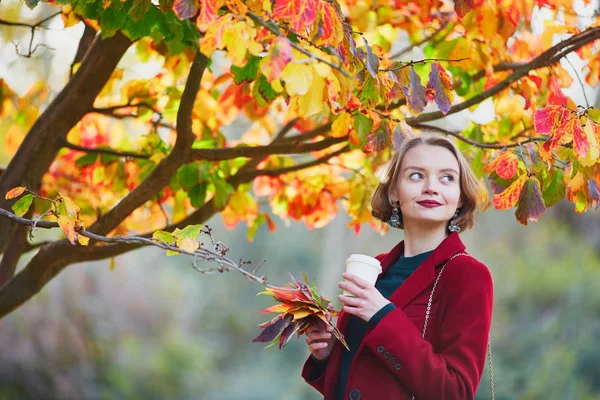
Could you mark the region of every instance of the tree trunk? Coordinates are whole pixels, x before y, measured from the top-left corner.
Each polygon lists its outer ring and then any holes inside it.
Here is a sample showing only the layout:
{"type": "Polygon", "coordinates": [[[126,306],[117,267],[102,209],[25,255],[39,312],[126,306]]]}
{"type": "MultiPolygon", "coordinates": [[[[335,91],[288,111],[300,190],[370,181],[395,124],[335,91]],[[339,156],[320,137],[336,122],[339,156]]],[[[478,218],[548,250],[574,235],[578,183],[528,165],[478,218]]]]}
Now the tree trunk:
{"type": "MultiPolygon", "coordinates": [[[[75,75],[33,125],[17,152],[0,178],[0,207],[8,210],[14,201],[4,200],[4,194],[15,186],[24,186],[37,191],[42,177],[48,170],[68,133],[92,107],[96,97],[107,82],[119,61],[132,42],[120,33],[110,38],[102,39],[98,35],[83,60],[81,66],[75,75]]],[[[23,234],[18,235],[17,225],[3,218],[0,222],[0,254],[4,253],[9,246],[18,248],[21,244],[16,241],[25,239],[23,234]]],[[[5,279],[9,274],[0,272],[5,279]]]]}

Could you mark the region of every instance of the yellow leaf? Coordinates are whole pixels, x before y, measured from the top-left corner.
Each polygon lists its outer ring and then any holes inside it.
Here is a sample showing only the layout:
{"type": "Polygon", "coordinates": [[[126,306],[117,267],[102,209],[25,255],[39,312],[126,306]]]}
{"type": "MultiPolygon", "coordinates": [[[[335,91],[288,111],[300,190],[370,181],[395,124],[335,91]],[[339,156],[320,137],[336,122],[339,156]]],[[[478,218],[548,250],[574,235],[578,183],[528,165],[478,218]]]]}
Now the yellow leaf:
{"type": "Polygon", "coordinates": [[[351,115],[346,112],[342,112],[335,120],[332,125],[332,137],[345,137],[352,128],[353,124],[353,119],[351,115]]]}
{"type": "Polygon", "coordinates": [[[190,238],[184,238],[180,240],[178,240],[178,247],[183,250],[187,251],[191,253],[198,249],[199,245],[198,241],[195,240],[190,238]]]}
{"type": "Polygon", "coordinates": [[[151,161],[158,165],[167,155],[161,152],[155,152],[150,158],[151,161]]]}
{"type": "Polygon", "coordinates": [[[78,234],[74,231],[75,225],[74,220],[65,215],[60,215],[58,218],[58,223],[60,227],[66,235],[71,244],[75,244],[76,239],[78,234]]]}
{"type": "Polygon", "coordinates": [[[90,238],[80,235],[79,236],[78,234],[77,239],[80,245],[84,246],[88,246],[90,238]]]}
{"type": "Polygon", "coordinates": [[[7,192],[5,199],[8,200],[18,197],[23,193],[25,192],[26,188],[21,186],[20,187],[16,187],[7,192]]]}
{"type": "Polygon", "coordinates": [[[311,65],[307,64],[299,64],[291,61],[284,69],[281,74],[281,78],[284,79],[286,91],[290,96],[299,95],[304,95],[308,92],[313,80],[313,70],[311,65]]]}
{"type": "Polygon", "coordinates": [[[311,83],[309,90],[306,94],[298,98],[298,105],[299,115],[305,117],[320,113],[325,110],[324,104],[325,82],[322,78],[315,76],[311,83]]]}
{"type": "Polygon", "coordinates": [[[593,122],[588,120],[588,121],[584,128],[585,134],[586,134],[589,147],[587,152],[585,156],[579,160],[582,166],[587,167],[593,166],[600,161],[600,146],[599,142],[600,138],[600,128],[593,122]]]}
{"type": "Polygon", "coordinates": [[[114,271],[116,263],[115,262],[115,258],[113,257],[112,256],[110,260],[109,269],[110,271],[114,271]]]}

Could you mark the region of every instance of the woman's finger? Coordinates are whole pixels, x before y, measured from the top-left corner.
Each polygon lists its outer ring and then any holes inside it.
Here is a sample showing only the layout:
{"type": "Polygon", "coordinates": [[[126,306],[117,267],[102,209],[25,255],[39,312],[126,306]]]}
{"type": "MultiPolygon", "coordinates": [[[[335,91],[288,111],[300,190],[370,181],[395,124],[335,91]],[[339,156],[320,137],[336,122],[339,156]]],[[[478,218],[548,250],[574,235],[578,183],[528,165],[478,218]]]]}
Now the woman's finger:
{"type": "Polygon", "coordinates": [[[330,339],[331,337],[331,333],[325,332],[312,332],[312,334],[308,335],[307,338],[307,343],[311,343],[317,341],[330,339]]]}
{"type": "Polygon", "coordinates": [[[345,272],[342,275],[342,277],[349,281],[353,283],[358,287],[362,289],[364,289],[370,286],[372,286],[366,281],[362,278],[356,275],[345,272]]]}
{"type": "Polygon", "coordinates": [[[361,288],[353,282],[349,281],[343,281],[338,283],[338,287],[347,291],[358,297],[362,297],[363,291],[363,289],[361,288]]]}
{"type": "Polygon", "coordinates": [[[362,303],[362,299],[355,297],[343,295],[338,295],[339,300],[346,305],[357,307],[361,305],[362,303]]]}

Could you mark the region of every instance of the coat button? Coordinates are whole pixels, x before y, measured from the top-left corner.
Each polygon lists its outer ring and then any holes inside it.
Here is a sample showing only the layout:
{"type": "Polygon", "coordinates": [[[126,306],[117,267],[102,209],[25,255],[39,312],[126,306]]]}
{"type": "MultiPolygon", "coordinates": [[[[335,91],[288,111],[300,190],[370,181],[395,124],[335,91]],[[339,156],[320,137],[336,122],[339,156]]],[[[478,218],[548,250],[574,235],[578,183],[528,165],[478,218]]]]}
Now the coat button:
{"type": "Polygon", "coordinates": [[[400,370],[402,366],[400,363],[396,363],[398,364],[394,364],[396,365],[394,366],[396,370],[400,370]]]}
{"type": "Polygon", "coordinates": [[[387,350],[383,355],[384,358],[387,359],[390,357],[390,354],[387,350]]]}
{"type": "Polygon", "coordinates": [[[389,363],[391,364],[394,364],[396,361],[394,357],[392,357],[389,359],[389,363]]]}
{"type": "Polygon", "coordinates": [[[352,400],[360,400],[361,398],[361,394],[360,390],[356,389],[352,389],[349,393],[349,399],[352,400]]]}
{"type": "Polygon", "coordinates": [[[379,353],[383,353],[384,349],[384,347],[385,346],[381,345],[377,347],[377,352],[379,353]]]}

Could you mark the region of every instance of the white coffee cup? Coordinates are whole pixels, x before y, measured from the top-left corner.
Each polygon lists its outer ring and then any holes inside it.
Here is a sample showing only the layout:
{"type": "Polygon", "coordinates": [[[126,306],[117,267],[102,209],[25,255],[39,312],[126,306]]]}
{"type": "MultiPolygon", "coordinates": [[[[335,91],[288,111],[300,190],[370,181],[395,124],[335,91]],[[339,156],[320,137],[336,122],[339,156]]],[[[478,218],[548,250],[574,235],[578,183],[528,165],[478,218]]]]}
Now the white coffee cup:
{"type": "MultiPolygon", "coordinates": [[[[383,271],[379,261],[373,257],[361,254],[351,254],[346,261],[346,272],[357,276],[374,285],[378,276],[383,271]]],[[[345,290],[344,290],[342,295],[349,296],[354,296],[353,294],[345,290]]]]}

